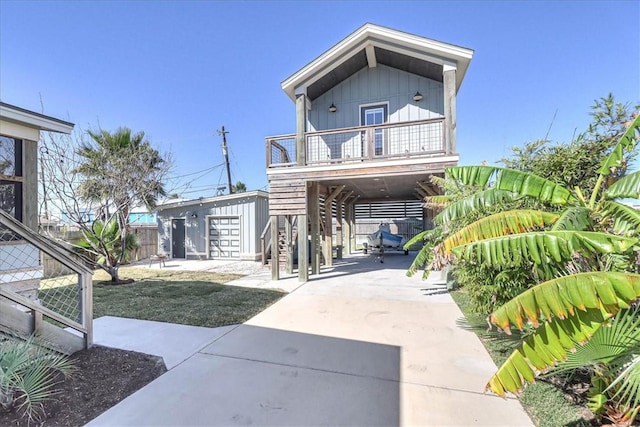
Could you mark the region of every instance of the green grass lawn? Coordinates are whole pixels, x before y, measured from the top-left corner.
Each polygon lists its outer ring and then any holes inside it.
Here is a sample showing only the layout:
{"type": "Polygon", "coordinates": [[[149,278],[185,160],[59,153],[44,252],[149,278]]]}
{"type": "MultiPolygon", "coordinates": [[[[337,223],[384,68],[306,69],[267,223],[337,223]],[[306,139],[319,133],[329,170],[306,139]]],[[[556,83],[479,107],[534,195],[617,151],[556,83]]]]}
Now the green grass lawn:
{"type": "MultiPolygon", "coordinates": [[[[583,419],[582,415],[587,409],[573,404],[567,400],[559,389],[539,378],[536,383],[529,385],[519,397],[524,407],[533,419],[537,426],[551,427],[564,426],[589,426],[590,424],[583,419]]],[[[498,367],[510,355],[517,344],[515,340],[491,340],[479,333],[480,338],[498,367]]],[[[470,298],[464,289],[450,292],[452,296],[466,318],[480,320],[478,315],[474,315],[470,308],[470,298]]]]}
{"type": "Polygon", "coordinates": [[[102,271],[97,271],[94,275],[93,287],[94,305],[94,318],[108,315],[113,316],[185,324],[197,326],[214,327],[242,323],[283,297],[285,293],[279,291],[231,286],[223,284],[243,276],[236,274],[158,270],[144,268],[124,267],[120,269],[120,277],[136,279],[135,283],[124,285],[108,285],[99,283],[110,278],[102,271]]]}

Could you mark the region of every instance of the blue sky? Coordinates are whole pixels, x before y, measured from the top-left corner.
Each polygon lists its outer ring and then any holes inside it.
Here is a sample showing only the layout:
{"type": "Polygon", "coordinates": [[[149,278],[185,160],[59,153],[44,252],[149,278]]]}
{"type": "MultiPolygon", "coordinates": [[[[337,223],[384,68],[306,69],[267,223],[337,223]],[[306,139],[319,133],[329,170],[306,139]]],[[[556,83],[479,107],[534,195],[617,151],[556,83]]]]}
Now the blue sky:
{"type": "MultiPolygon", "coordinates": [[[[281,82],[367,21],[476,50],[458,97],[458,147],[462,164],[493,163],[511,153],[510,147],[544,137],[554,117],[549,139],[565,142],[589,123],[588,111],[594,100],[613,92],[618,100],[633,103],[640,101],[640,1],[531,1],[343,2],[287,1],[279,2],[135,1],[0,1],[0,100],[32,110],[44,113],[74,122],[83,128],[114,130],[123,125],[144,132],[159,150],[174,152],[174,178],[222,165],[221,138],[215,131],[223,125],[227,128],[233,181],[242,180],[250,190],[266,188],[265,159],[265,136],[295,132],[295,106],[280,88],[281,82]]],[[[210,196],[227,181],[222,167],[207,172],[174,179],[170,185],[187,197],[210,196]]]]}

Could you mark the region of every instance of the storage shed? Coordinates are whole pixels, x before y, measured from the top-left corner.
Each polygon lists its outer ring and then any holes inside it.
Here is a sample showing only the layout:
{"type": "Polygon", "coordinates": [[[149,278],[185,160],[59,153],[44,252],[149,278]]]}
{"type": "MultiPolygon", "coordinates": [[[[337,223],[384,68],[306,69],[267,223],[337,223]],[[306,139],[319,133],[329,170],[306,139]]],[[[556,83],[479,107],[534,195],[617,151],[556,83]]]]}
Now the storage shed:
{"type": "Polygon", "coordinates": [[[228,195],[170,202],[157,206],[158,240],[158,251],[168,255],[172,258],[258,260],[261,256],[260,236],[269,219],[268,204],[268,193],[261,190],[228,195]]]}

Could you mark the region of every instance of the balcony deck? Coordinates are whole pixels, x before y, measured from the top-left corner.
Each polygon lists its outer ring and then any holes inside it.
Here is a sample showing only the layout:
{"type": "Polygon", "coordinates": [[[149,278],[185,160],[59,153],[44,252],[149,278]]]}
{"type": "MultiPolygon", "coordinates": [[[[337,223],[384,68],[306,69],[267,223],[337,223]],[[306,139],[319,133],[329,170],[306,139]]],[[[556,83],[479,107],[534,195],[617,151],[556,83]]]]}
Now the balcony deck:
{"type": "Polygon", "coordinates": [[[371,126],[362,126],[305,133],[304,146],[304,165],[297,165],[296,134],[266,137],[267,169],[303,166],[333,165],[349,163],[378,162],[382,160],[390,160],[444,156],[451,155],[445,136],[445,118],[393,123],[371,126]]]}

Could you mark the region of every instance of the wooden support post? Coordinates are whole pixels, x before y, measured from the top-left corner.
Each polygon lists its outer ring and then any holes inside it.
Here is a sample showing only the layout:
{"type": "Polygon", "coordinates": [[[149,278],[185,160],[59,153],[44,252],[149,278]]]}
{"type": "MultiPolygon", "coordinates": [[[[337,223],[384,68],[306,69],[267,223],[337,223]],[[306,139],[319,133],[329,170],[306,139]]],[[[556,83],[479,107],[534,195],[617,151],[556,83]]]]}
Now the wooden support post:
{"type": "Polygon", "coordinates": [[[325,205],[325,231],[326,231],[323,251],[325,259],[325,263],[328,267],[333,265],[332,246],[333,248],[333,225],[332,221],[333,217],[332,212],[332,202],[344,189],[346,185],[340,185],[328,193],[324,203],[325,205]]]}
{"type": "Polygon", "coordinates": [[[287,274],[293,274],[294,256],[294,252],[293,229],[293,220],[291,215],[285,215],[285,235],[286,255],[286,259],[285,270],[287,274]]]}
{"type": "Polygon", "coordinates": [[[352,254],[352,248],[351,244],[352,240],[352,218],[353,214],[352,210],[353,206],[351,199],[349,202],[345,203],[345,214],[344,229],[346,238],[344,248],[344,254],[352,254]]]}
{"type": "Polygon", "coordinates": [[[341,248],[343,244],[343,216],[342,212],[343,208],[343,201],[337,201],[336,206],[336,240],[337,254],[336,259],[342,259],[342,252],[341,248]]]}
{"type": "Polygon", "coordinates": [[[307,282],[309,273],[308,232],[307,214],[297,215],[298,229],[298,277],[300,282],[307,282]]]}
{"type": "Polygon", "coordinates": [[[83,273],[78,275],[78,279],[81,280],[82,288],[83,307],[82,308],[82,319],[86,332],[84,336],[85,340],[85,348],[91,348],[93,344],[93,290],[92,286],[93,282],[93,277],[91,273],[83,273]]]}
{"type": "Polygon", "coordinates": [[[344,216],[343,214],[344,202],[350,198],[354,191],[352,191],[340,196],[336,203],[336,210],[337,232],[337,240],[336,244],[337,248],[337,259],[342,259],[342,250],[344,247],[344,216]]]}
{"type": "Polygon", "coordinates": [[[279,225],[278,216],[273,214],[270,219],[271,223],[271,275],[271,280],[279,280],[279,242],[278,229],[279,225]]]}
{"type": "Polygon", "coordinates": [[[306,127],[307,97],[304,93],[296,96],[296,162],[298,166],[304,166],[306,163],[306,156],[305,137],[306,127]]]}
{"type": "Polygon", "coordinates": [[[308,211],[311,233],[311,274],[320,274],[320,220],[319,197],[319,186],[318,182],[312,182],[310,188],[308,200],[308,211]]]}
{"type": "Polygon", "coordinates": [[[42,332],[43,314],[37,310],[33,310],[32,312],[33,320],[33,335],[37,337],[41,337],[42,332]]]}
{"type": "Polygon", "coordinates": [[[446,154],[452,154],[456,153],[456,129],[457,125],[456,118],[456,69],[446,69],[443,73],[444,101],[445,124],[446,128],[445,134],[446,154]]]}
{"type": "Polygon", "coordinates": [[[37,231],[38,227],[38,186],[38,153],[36,141],[24,140],[22,150],[22,164],[24,169],[22,174],[23,178],[22,191],[22,197],[23,201],[22,206],[22,222],[31,229],[37,231]]]}

